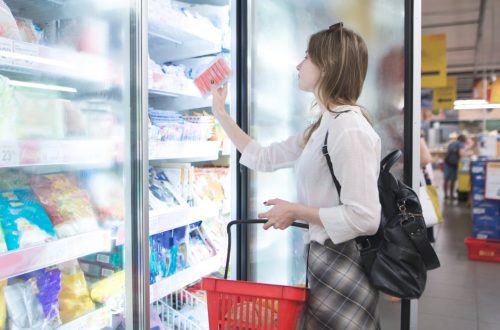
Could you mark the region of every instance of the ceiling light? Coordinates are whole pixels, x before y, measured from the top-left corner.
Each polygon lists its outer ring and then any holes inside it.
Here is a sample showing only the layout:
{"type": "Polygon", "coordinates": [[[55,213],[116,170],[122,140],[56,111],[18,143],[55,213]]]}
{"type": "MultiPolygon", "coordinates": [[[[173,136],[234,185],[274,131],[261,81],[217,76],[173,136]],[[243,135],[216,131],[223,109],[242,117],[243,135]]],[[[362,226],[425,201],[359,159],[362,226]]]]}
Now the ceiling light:
{"type": "Polygon", "coordinates": [[[482,99],[470,99],[468,100],[456,100],[454,103],[455,106],[470,105],[484,105],[489,103],[486,100],[482,99]]]}
{"type": "Polygon", "coordinates": [[[459,105],[455,105],[454,108],[456,110],[462,110],[481,109],[495,109],[500,108],[500,103],[492,103],[490,104],[486,103],[486,104],[479,105],[481,104],[471,104],[459,105]]]}

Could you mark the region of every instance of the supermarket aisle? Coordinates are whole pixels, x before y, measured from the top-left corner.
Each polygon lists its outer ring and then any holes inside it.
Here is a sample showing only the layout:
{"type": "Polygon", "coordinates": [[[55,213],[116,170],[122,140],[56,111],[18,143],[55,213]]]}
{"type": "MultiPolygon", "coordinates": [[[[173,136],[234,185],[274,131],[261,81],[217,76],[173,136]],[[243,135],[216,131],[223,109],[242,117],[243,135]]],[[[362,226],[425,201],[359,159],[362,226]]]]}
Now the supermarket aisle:
{"type": "Polygon", "coordinates": [[[470,236],[472,224],[470,210],[465,204],[459,204],[455,202],[444,202],[444,222],[437,231],[435,247],[442,264],[441,268],[428,273],[427,288],[419,303],[419,329],[462,330],[500,330],[500,284],[498,280],[500,273],[500,264],[468,261],[467,250],[463,240],[466,236],[470,236]]]}

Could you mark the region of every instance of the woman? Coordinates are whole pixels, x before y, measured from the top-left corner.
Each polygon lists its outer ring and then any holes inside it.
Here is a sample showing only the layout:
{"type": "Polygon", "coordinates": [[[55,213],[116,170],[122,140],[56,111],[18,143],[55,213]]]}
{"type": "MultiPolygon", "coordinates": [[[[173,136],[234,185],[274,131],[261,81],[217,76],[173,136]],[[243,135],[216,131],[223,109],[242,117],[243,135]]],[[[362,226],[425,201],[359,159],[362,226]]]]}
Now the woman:
{"type": "Polygon", "coordinates": [[[300,89],[314,94],[323,115],[306,130],[284,141],[263,147],[241,130],[224,110],[224,104],[227,93],[227,85],[219,89],[213,89],[213,112],[230,139],[242,153],[240,162],[251,169],[262,171],[273,171],[281,168],[294,167],[298,186],[298,203],[277,199],[267,200],[264,204],[273,208],[258,217],[268,219],[263,228],[286,229],[295,219],[309,222],[308,276],[310,283],[310,292],[304,316],[304,329],[380,329],[377,308],[378,293],[370,284],[362,268],[360,256],[353,239],[359,236],[374,234],[379,228],[381,208],[379,203],[377,185],[381,148],[380,139],[369,122],[366,110],[355,104],[361,92],[367,69],[368,57],[366,45],[360,36],[338,23],[311,36],[305,58],[297,66],[300,89]],[[341,192],[339,197],[321,149],[328,131],[327,146],[335,174],[341,186],[341,192]]]}

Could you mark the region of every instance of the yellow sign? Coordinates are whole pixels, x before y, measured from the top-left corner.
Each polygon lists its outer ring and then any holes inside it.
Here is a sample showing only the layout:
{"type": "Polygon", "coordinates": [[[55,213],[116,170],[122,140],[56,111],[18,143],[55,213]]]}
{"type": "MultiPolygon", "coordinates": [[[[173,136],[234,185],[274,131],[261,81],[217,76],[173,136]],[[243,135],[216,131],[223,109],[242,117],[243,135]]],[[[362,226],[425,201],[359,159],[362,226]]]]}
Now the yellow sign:
{"type": "Polygon", "coordinates": [[[446,34],[435,34],[433,35],[426,35],[422,36],[422,48],[421,57],[422,63],[421,68],[422,72],[421,87],[424,88],[445,87],[447,84],[447,68],[446,45],[446,34]]]}
{"type": "Polygon", "coordinates": [[[490,86],[491,90],[490,103],[500,103],[500,77],[493,82],[492,82],[490,86]]]}
{"type": "Polygon", "coordinates": [[[433,88],[433,109],[453,109],[455,101],[457,97],[457,77],[447,77],[447,83],[446,87],[433,88]]]}

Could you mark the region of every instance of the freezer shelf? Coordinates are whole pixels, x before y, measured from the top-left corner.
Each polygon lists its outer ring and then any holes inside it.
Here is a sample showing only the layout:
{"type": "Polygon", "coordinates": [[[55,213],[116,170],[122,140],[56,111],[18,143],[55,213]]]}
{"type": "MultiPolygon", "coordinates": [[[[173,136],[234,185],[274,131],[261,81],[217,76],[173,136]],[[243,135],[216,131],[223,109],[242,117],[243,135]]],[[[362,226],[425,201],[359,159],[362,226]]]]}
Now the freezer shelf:
{"type": "Polygon", "coordinates": [[[155,62],[160,63],[212,54],[220,52],[222,47],[222,32],[207,21],[188,16],[181,12],[173,9],[165,8],[159,13],[154,13],[150,7],[149,18],[149,48],[151,57],[155,62]]]}
{"type": "Polygon", "coordinates": [[[206,276],[215,272],[222,266],[222,262],[220,256],[216,255],[198,264],[188,268],[164,279],[157,283],[150,285],[150,299],[151,303],[155,302],[166,296],[187,286],[206,276]]]}
{"type": "Polygon", "coordinates": [[[5,279],[54,265],[98,252],[105,252],[110,251],[112,243],[111,238],[111,232],[107,230],[99,230],[101,231],[91,232],[57,240],[48,243],[26,248],[10,251],[0,255],[0,279],[5,279]]]}
{"type": "Polygon", "coordinates": [[[172,160],[188,162],[218,160],[221,141],[149,141],[149,160],[172,160]]]}
{"type": "Polygon", "coordinates": [[[57,328],[57,330],[77,330],[100,329],[110,327],[112,322],[111,318],[112,316],[110,310],[106,307],[102,307],[81,317],[77,319],[64,324],[57,328]]]}
{"type": "MultiPolygon", "coordinates": [[[[111,83],[111,76],[120,81],[122,77],[117,77],[116,74],[120,70],[113,70],[114,65],[107,59],[87,54],[44,46],[0,37],[0,72],[7,72],[24,75],[28,78],[33,78],[33,76],[40,76],[52,78],[63,78],[70,79],[72,85],[81,85],[82,81],[87,84],[85,88],[92,87],[91,83],[101,83],[93,87],[98,90],[103,85],[111,83]]],[[[63,86],[57,86],[61,90],[69,92],[77,92],[77,90],[63,86]]]]}
{"type": "Polygon", "coordinates": [[[19,141],[0,141],[0,168],[5,167],[17,167],[39,165],[61,165],[110,164],[116,159],[115,150],[113,142],[108,140],[47,140],[45,141],[33,140],[19,141]]]}
{"type": "MultiPolygon", "coordinates": [[[[217,216],[220,208],[218,204],[213,204],[188,208],[177,208],[165,213],[154,215],[150,215],[149,220],[149,236],[153,235],[189,225],[195,222],[217,216]]],[[[125,234],[123,226],[118,229],[116,243],[118,245],[124,244],[125,238],[125,234]]]]}

